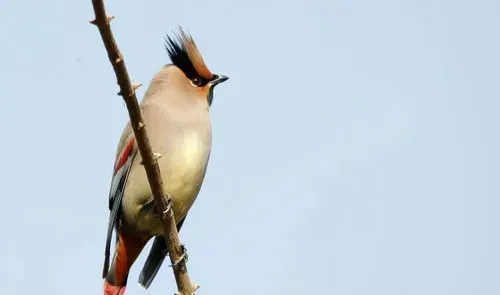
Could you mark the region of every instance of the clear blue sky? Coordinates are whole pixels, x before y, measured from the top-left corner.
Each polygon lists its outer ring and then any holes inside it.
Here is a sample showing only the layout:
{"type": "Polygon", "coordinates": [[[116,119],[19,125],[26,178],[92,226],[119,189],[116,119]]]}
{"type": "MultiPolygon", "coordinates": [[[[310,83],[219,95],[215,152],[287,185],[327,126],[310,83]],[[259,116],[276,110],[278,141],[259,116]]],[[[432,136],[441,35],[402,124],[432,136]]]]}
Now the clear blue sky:
{"type": "MultiPolygon", "coordinates": [[[[168,61],[163,45],[163,36],[182,24],[192,33],[211,70],[232,77],[216,90],[212,114],[214,129],[213,151],[204,187],[183,228],[180,239],[188,245],[191,278],[202,285],[201,294],[252,294],[433,295],[500,294],[500,155],[500,5],[498,1],[398,1],[272,0],[144,1],[106,1],[108,11],[117,17],[112,26],[133,80],[147,84],[155,72],[168,61]]],[[[0,1],[0,85],[3,99],[0,109],[2,192],[0,294],[101,294],[101,272],[107,217],[107,200],[116,142],[128,117],[97,29],[87,23],[93,16],[91,1],[0,1]]],[[[140,269],[137,264],[131,272],[128,294],[171,294],[176,289],[170,268],[164,268],[148,292],[141,290],[136,283],[140,269]]]]}

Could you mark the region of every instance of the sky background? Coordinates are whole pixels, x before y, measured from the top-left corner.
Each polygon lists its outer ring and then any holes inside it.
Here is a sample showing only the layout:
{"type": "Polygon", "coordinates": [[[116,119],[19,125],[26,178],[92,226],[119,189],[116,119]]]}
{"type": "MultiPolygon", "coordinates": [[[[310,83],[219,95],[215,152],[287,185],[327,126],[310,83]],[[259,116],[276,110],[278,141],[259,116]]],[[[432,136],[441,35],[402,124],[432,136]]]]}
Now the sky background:
{"type": "MultiPolygon", "coordinates": [[[[279,0],[145,1],[105,1],[108,12],[117,17],[111,25],[132,79],[147,85],[155,72],[168,61],[162,38],[182,24],[193,35],[210,69],[232,79],[217,87],[211,112],[213,121],[213,149],[205,184],[184,225],[180,239],[188,246],[190,276],[202,286],[199,294],[299,294],[385,295],[500,294],[500,152],[500,1],[439,1],[423,0],[395,1],[279,0]]],[[[0,253],[0,294],[102,294],[101,272],[108,215],[108,194],[116,144],[128,116],[97,28],[87,22],[93,18],[92,1],[25,1],[1,0],[0,5],[0,84],[3,100],[0,108],[2,203],[0,253]]],[[[172,294],[176,288],[170,268],[164,266],[149,291],[142,290],[136,283],[145,252],[131,271],[127,294],[172,294]]]]}

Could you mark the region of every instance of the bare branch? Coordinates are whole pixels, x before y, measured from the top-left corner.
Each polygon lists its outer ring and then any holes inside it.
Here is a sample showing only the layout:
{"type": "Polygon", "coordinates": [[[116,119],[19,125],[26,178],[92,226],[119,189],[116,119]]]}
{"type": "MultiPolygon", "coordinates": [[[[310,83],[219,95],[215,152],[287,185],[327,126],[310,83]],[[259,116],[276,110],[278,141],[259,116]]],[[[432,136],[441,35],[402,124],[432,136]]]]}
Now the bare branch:
{"type": "Polygon", "coordinates": [[[118,94],[122,96],[126,104],[130,118],[131,125],[134,133],[155,202],[158,212],[162,212],[162,220],[165,239],[178,289],[178,294],[187,295],[195,294],[197,287],[192,285],[187,271],[184,247],[180,243],[173,212],[171,205],[171,196],[166,193],[164,189],[157,160],[160,155],[153,153],[146,131],[145,125],[136,96],[135,90],[142,85],[138,83],[132,84],[129,77],[125,63],[116,43],[110,27],[110,21],[115,17],[106,15],[103,0],[92,0],[95,16],[95,20],[90,22],[97,26],[100,33],[111,63],[115,72],[120,91],[118,94]]]}

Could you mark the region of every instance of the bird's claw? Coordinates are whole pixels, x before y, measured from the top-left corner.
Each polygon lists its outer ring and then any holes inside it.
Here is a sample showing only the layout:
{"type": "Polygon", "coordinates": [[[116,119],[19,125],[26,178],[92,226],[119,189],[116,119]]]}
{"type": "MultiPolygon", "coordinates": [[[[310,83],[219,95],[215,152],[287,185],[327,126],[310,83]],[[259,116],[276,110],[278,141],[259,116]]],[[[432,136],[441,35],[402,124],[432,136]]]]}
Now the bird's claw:
{"type": "Polygon", "coordinates": [[[181,257],[174,262],[170,267],[178,267],[181,262],[187,263],[188,259],[187,249],[184,244],[182,244],[180,245],[182,253],[181,257]]]}
{"type": "MultiPolygon", "coordinates": [[[[165,219],[167,217],[168,213],[172,208],[172,203],[171,199],[167,198],[166,207],[164,211],[160,212],[155,203],[154,205],[152,213],[153,217],[161,219],[165,219]]],[[[154,199],[153,202],[154,203],[154,199]]]]}

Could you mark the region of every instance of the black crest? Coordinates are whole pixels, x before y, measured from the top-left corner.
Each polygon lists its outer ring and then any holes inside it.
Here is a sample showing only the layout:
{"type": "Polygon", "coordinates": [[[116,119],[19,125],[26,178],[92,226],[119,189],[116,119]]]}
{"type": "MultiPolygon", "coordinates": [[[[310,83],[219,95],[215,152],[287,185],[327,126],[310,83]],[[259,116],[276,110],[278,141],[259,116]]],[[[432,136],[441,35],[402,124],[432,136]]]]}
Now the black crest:
{"type": "Polygon", "coordinates": [[[165,46],[172,63],[184,72],[184,73],[190,80],[197,79],[201,80],[203,85],[209,82],[214,76],[206,66],[200,54],[192,37],[185,33],[181,27],[180,31],[180,35],[175,34],[175,39],[168,36],[165,39],[165,46]]]}

